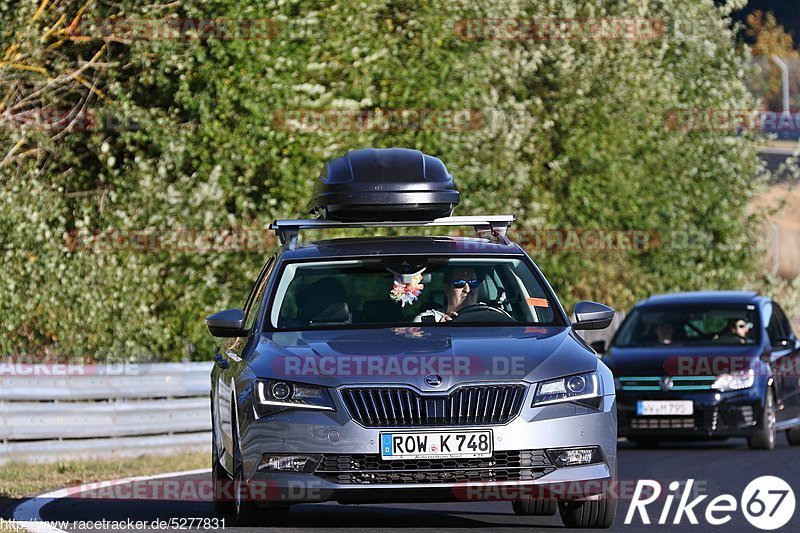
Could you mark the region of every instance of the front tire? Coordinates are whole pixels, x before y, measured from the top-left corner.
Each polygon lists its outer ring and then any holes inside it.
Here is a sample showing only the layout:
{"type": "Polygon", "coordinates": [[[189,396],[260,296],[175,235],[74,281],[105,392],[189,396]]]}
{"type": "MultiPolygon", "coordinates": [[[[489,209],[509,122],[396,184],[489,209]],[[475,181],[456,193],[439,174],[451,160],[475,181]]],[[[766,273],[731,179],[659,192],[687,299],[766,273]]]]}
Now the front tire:
{"type": "Polygon", "coordinates": [[[562,502],[558,505],[562,520],[564,524],[567,528],[609,528],[614,522],[617,509],[617,498],[610,498],[606,492],[601,499],[585,501],[572,501],[562,502]]]}
{"type": "Polygon", "coordinates": [[[637,447],[645,449],[651,449],[659,447],[659,440],[654,438],[647,437],[643,437],[635,438],[628,437],[628,440],[634,443],[637,447]]]}
{"type": "Polygon", "coordinates": [[[212,458],[213,462],[211,476],[212,474],[212,483],[214,491],[214,506],[215,512],[219,515],[233,515],[235,512],[235,506],[230,496],[230,491],[232,484],[232,479],[219,462],[215,444],[212,444],[213,454],[212,458]]]}
{"type": "Polygon", "coordinates": [[[776,434],[776,430],[775,426],[776,418],[776,411],[774,399],[774,395],[771,388],[767,388],[764,404],[764,411],[762,417],[762,427],[758,434],[748,437],[748,446],[752,449],[760,449],[771,450],[775,448],[776,434]]]}
{"type": "Polygon", "coordinates": [[[233,515],[235,511],[235,507],[230,494],[232,479],[219,460],[219,450],[217,446],[216,427],[216,418],[213,406],[213,395],[211,412],[212,424],[212,468],[211,472],[213,491],[213,500],[215,512],[219,515],[233,515]]]}
{"type": "Polygon", "coordinates": [[[787,438],[790,445],[800,445],[800,427],[796,428],[790,429],[786,431],[787,438]]]}
{"type": "MultiPolygon", "coordinates": [[[[235,520],[238,526],[284,526],[289,510],[288,506],[259,506],[257,502],[253,501],[250,495],[249,484],[245,478],[243,461],[238,432],[238,421],[234,415],[232,419],[233,461],[234,465],[233,480],[233,491],[234,495],[233,502],[235,520]]],[[[232,411],[235,413],[235,406],[232,411]]]]}
{"type": "Polygon", "coordinates": [[[512,502],[512,507],[516,515],[539,516],[553,516],[558,510],[558,505],[556,500],[550,499],[532,499],[516,500],[512,502]]]}
{"type": "Polygon", "coordinates": [[[610,495],[609,491],[616,486],[617,472],[616,466],[614,474],[606,490],[600,499],[577,501],[564,501],[557,504],[564,525],[568,528],[600,528],[605,529],[612,526],[616,516],[618,499],[616,495],[610,495]]]}

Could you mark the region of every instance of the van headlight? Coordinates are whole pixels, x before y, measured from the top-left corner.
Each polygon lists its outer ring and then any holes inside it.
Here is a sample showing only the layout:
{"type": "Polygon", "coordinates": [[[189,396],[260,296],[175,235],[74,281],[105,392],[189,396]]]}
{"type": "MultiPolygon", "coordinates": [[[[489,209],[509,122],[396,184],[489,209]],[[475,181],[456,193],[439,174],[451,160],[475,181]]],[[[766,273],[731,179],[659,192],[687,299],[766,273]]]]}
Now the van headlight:
{"type": "Polygon", "coordinates": [[[716,380],[711,386],[711,388],[722,392],[732,390],[739,390],[751,387],[754,383],[755,374],[753,369],[747,369],[749,370],[738,371],[719,375],[716,380]]]}
{"type": "Polygon", "coordinates": [[[552,380],[540,382],[537,387],[531,407],[563,402],[576,402],[598,408],[602,397],[600,376],[596,372],[583,373],[552,380]]]}
{"type": "Polygon", "coordinates": [[[336,411],[330,394],[325,387],[281,380],[256,380],[254,384],[255,394],[255,406],[258,416],[265,416],[286,409],[306,409],[336,411]]]}

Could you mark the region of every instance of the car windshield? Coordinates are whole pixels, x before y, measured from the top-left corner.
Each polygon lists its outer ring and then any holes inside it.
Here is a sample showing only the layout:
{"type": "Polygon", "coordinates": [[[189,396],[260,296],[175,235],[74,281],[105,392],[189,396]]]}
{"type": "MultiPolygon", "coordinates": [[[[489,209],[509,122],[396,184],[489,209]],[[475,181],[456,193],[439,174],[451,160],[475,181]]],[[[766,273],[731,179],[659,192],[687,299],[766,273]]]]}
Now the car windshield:
{"type": "Polygon", "coordinates": [[[638,308],[633,310],[624,322],[612,345],[621,347],[634,346],[666,346],[686,344],[725,345],[756,344],[759,340],[756,310],[750,306],[723,306],[681,305],[638,308]]]}
{"type": "Polygon", "coordinates": [[[556,312],[553,301],[532,269],[521,259],[511,258],[387,257],[315,262],[286,263],[276,288],[269,323],[276,329],[304,329],[374,325],[392,326],[485,324],[504,325],[562,325],[561,315],[556,312]]]}

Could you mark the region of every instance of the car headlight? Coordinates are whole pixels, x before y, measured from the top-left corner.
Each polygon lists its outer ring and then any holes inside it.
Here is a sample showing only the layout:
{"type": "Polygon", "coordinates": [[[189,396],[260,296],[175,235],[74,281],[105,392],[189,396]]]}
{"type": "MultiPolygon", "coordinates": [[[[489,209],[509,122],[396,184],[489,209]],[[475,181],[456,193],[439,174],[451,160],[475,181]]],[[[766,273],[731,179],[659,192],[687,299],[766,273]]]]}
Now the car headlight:
{"type": "Polygon", "coordinates": [[[265,416],[284,409],[307,409],[335,411],[335,407],[327,388],[319,386],[279,380],[256,380],[254,384],[255,392],[255,407],[259,416],[265,416]]]}
{"type": "Polygon", "coordinates": [[[563,402],[577,402],[597,408],[599,406],[602,394],[599,376],[597,372],[579,374],[542,382],[538,384],[532,406],[538,406],[563,402]]]}
{"type": "Polygon", "coordinates": [[[749,370],[738,371],[719,375],[716,380],[712,385],[711,388],[721,391],[738,390],[749,388],[754,384],[755,374],[753,369],[747,369],[749,370]]]}

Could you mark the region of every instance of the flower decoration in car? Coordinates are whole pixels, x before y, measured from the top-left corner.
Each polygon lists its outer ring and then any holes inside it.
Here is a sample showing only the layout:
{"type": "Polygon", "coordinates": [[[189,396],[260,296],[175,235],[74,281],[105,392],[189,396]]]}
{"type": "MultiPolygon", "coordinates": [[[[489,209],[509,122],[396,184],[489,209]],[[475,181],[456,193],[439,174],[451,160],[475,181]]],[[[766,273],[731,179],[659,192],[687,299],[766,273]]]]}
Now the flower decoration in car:
{"type": "Polygon", "coordinates": [[[390,298],[397,302],[401,302],[401,308],[407,304],[411,305],[417,300],[424,287],[422,283],[423,277],[421,272],[411,276],[405,275],[395,275],[392,289],[390,293],[390,298]]]}
{"type": "Polygon", "coordinates": [[[397,328],[393,328],[393,332],[397,335],[401,335],[419,338],[426,336],[423,328],[419,327],[399,327],[397,328]]]}

